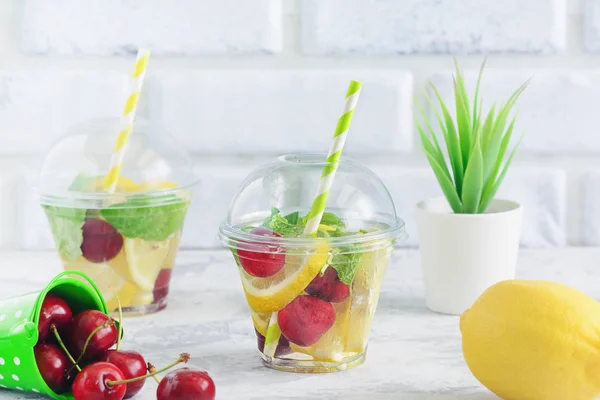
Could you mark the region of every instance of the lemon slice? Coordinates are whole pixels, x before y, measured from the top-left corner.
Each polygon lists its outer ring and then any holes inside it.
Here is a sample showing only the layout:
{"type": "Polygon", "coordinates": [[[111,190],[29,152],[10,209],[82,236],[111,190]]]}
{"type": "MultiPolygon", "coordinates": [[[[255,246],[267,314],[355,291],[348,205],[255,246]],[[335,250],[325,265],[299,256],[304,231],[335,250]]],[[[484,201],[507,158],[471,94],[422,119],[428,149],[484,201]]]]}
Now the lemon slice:
{"type": "Polygon", "coordinates": [[[386,269],[391,252],[387,248],[363,253],[355,277],[352,288],[353,292],[352,296],[354,303],[350,312],[348,324],[348,332],[345,349],[348,352],[353,352],[358,353],[364,351],[367,345],[371,324],[377,305],[386,269]]]}
{"type": "Polygon", "coordinates": [[[126,263],[113,264],[116,271],[126,280],[134,284],[143,291],[152,292],[157,278],[164,261],[169,251],[169,240],[159,242],[147,241],[140,239],[133,239],[125,238],[123,247],[126,255],[126,263]]]}
{"type": "Polygon", "coordinates": [[[329,254],[329,247],[326,245],[320,245],[312,256],[286,256],[286,264],[282,270],[273,276],[266,278],[256,278],[249,275],[241,267],[240,270],[243,288],[249,305],[255,313],[271,313],[282,309],[296,297],[302,293],[306,287],[320,271],[328,260],[329,254]]]}
{"type": "Polygon", "coordinates": [[[122,250],[115,258],[109,262],[101,263],[92,263],[81,257],[75,261],[65,265],[65,270],[78,270],[84,273],[92,279],[100,289],[106,302],[109,311],[114,311],[118,309],[117,295],[123,307],[132,306],[132,300],[137,291],[137,287],[124,279],[115,271],[113,265],[126,262],[125,254],[122,250]]]}
{"type": "Polygon", "coordinates": [[[153,292],[147,292],[139,290],[138,290],[136,294],[132,299],[131,301],[132,305],[139,306],[147,305],[152,303],[154,300],[154,296],[153,292]]]}
{"type": "Polygon", "coordinates": [[[268,313],[259,313],[255,312],[251,309],[250,311],[253,322],[255,328],[262,336],[266,337],[267,330],[270,318],[270,314],[268,313]]]}
{"type": "Polygon", "coordinates": [[[162,266],[163,269],[171,269],[174,267],[178,251],[180,240],[181,234],[181,230],[173,235],[169,241],[168,247],[169,247],[168,251],[162,266]]]}

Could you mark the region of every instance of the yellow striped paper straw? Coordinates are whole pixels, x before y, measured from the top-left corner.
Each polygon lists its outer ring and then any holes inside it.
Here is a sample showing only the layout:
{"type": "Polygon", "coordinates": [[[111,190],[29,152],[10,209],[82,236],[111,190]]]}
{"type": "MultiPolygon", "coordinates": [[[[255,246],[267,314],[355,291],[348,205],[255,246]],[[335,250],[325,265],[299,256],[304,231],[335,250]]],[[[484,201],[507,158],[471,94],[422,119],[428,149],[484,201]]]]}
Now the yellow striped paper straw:
{"type": "Polygon", "coordinates": [[[110,193],[114,193],[116,189],[130,134],[132,130],[137,108],[138,101],[143,84],[147,65],[150,55],[150,51],[146,49],[139,49],[133,73],[130,80],[130,88],[129,93],[122,116],[122,125],[121,130],[117,137],[113,150],[109,171],[104,180],[104,189],[110,193]]]}
{"type": "MultiPolygon", "coordinates": [[[[346,96],[342,113],[338,121],[329,150],[325,165],[322,172],[317,191],[310,210],[307,216],[307,222],[304,231],[304,236],[310,236],[316,233],[323,215],[331,188],[339,163],[348,132],[361,90],[362,84],[359,82],[351,80],[346,96]]],[[[265,344],[263,353],[267,356],[273,357],[275,353],[281,333],[277,320],[278,316],[278,312],[274,312],[271,316],[265,339],[265,344]]]]}

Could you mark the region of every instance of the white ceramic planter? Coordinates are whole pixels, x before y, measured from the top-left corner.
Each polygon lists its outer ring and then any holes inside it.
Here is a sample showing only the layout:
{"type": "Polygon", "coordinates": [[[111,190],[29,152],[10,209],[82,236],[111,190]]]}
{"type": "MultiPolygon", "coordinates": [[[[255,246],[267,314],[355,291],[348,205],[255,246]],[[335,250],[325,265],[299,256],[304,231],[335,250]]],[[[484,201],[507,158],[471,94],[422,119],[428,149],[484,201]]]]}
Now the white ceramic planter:
{"type": "Polygon", "coordinates": [[[522,209],[518,203],[512,201],[497,199],[493,200],[485,214],[454,214],[444,197],[420,202],[417,206],[417,218],[427,306],[430,310],[446,314],[459,315],[469,308],[481,293],[493,284],[503,280],[514,279],[519,246],[522,209]]]}

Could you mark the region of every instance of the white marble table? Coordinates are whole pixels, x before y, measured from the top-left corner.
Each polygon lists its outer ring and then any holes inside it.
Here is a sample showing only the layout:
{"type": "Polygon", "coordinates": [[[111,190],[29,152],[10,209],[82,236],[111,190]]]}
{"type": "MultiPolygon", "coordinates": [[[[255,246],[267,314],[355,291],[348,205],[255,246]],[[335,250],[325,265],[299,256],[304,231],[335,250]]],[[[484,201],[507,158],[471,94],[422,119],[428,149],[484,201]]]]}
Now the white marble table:
{"type": "MultiPolygon", "coordinates": [[[[372,332],[366,364],[348,371],[334,374],[308,375],[278,372],[263,367],[257,354],[256,341],[234,264],[229,254],[224,251],[208,252],[181,252],[174,277],[169,307],[165,311],[151,316],[126,320],[124,348],[130,347],[140,351],[155,364],[164,365],[183,350],[192,354],[191,364],[208,370],[217,384],[217,400],[345,399],[350,400],[408,399],[418,400],[497,399],[471,376],[462,358],[457,317],[439,315],[428,311],[424,304],[418,251],[396,251],[388,270],[372,332]]],[[[558,280],[600,299],[600,249],[523,250],[519,262],[518,276],[527,278],[558,280]]],[[[1,277],[0,299],[40,288],[61,269],[53,253],[0,252],[1,277]]],[[[138,399],[155,399],[155,384],[149,380],[138,399]]],[[[0,390],[0,399],[26,399],[39,397],[0,390]]]]}

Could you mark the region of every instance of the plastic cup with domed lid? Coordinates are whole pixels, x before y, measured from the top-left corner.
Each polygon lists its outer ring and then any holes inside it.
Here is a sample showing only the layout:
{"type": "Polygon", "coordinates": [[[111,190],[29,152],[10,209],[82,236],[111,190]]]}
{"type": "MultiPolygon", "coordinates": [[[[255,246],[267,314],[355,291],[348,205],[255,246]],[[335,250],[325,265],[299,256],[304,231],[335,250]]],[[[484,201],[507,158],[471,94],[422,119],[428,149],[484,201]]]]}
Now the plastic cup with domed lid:
{"type": "Polygon", "coordinates": [[[327,164],[326,155],[302,154],[283,156],[253,171],[244,181],[231,202],[228,215],[220,228],[220,236],[231,251],[238,268],[257,338],[259,351],[264,365],[276,369],[295,372],[323,372],[340,371],[365,362],[368,339],[387,265],[395,243],[405,237],[404,223],[397,215],[392,198],[382,181],[370,170],[358,162],[345,158],[339,163],[325,210],[316,233],[308,236],[302,235],[315,195],[314,191],[327,164]]]}
{"type": "Polygon", "coordinates": [[[38,368],[34,349],[38,341],[38,323],[43,301],[48,294],[53,294],[65,300],[69,305],[75,315],[82,311],[92,309],[106,313],[108,310],[100,290],[90,278],[78,271],[66,271],[59,274],[53,279],[42,290],[3,300],[0,300],[0,388],[26,392],[45,394],[55,399],[66,400],[74,399],[71,393],[55,393],[45,382],[38,368]]]}
{"type": "Polygon", "coordinates": [[[159,125],[138,119],[129,138],[115,191],[105,191],[105,178],[110,168],[114,145],[122,123],[120,119],[102,119],[85,122],[74,126],[62,137],[52,145],[43,161],[35,187],[48,220],[56,247],[65,270],[82,270],[96,282],[105,298],[110,312],[116,312],[119,298],[126,316],[155,312],[166,307],[172,270],[174,266],[186,213],[192,198],[192,190],[197,181],[193,171],[191,159],[183,147],[159,125]]]}

